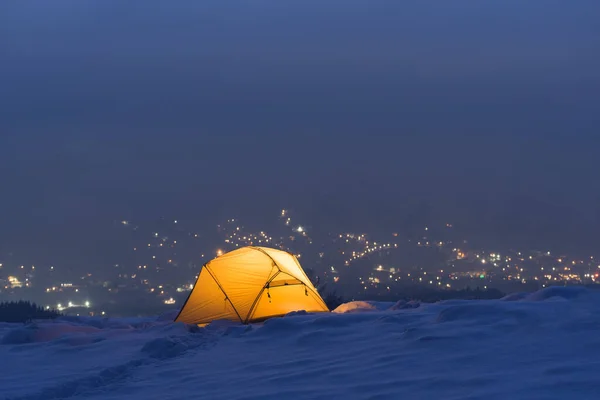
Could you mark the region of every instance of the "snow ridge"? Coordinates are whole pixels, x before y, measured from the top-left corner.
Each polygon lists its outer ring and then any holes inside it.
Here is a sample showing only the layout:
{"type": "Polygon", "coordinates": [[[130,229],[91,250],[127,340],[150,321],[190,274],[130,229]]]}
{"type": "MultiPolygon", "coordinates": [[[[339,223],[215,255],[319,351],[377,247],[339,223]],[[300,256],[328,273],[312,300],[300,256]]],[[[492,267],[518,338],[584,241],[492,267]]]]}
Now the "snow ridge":
{"type": "Polygon", "coordinates": [[[383,399],[416,398],[471,399],[596,399],[598,394],[596,372],[600,366],[600,291],[574,287],[553,287],[538,292],[511,295],[499,300],[472,301],[453,300],[430,304],[414,302],[354,302],[343,304],[331,313],[297,313],[248,326],[219,320],[204,328],[171,322],[168,317],[120,319],[98,318],[62,318],[53,322],[39,322],[26,325],[0,323],[0,399],[175,399],[188,398],[233,399],[383,399]]]}

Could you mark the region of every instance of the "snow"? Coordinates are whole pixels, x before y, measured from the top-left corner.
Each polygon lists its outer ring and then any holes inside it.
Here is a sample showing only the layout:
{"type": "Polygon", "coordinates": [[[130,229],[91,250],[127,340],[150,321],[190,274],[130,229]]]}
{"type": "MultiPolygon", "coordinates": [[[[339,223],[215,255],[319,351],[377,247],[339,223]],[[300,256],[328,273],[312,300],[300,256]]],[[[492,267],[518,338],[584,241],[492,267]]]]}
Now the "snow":
{"type": "Polygon", "coordinates": [[[329,314],[298,313],[248,326],[220,320],[203,328],[171,322],[171,314],[152,318],[111,319],[107,318],[65,318],[52,322],[37,322],[29,325],[0,323],[0,399],[172,399],[191,398],[214,399],[487,399],[597,399],[600,392],[597,382],[597,372],[600,368],[600,291],[573,287],[553,287],[537,292],[511,295],[499,300],[474,301],[452,300],[433,304],[358,302],[345,303],[329,314]]]}

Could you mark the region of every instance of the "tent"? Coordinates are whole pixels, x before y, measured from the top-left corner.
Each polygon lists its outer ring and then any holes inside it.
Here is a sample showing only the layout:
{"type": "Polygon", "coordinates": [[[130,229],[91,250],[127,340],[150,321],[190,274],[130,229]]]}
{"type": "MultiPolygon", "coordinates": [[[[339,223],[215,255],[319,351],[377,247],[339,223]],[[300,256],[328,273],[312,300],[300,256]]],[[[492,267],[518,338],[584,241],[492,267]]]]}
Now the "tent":
{"type": "Polygon", "coordinates": [[[329,312],[328,308],[293,254],[281,250],[264,247],[248,246],[223,254],[204,265],[192,290],[175,321],[194,324],[204,324],[220,319],[239,321],[245,324],[259,321],[272,317],[281,316],[293,311],[320,312],[329,312]]]}

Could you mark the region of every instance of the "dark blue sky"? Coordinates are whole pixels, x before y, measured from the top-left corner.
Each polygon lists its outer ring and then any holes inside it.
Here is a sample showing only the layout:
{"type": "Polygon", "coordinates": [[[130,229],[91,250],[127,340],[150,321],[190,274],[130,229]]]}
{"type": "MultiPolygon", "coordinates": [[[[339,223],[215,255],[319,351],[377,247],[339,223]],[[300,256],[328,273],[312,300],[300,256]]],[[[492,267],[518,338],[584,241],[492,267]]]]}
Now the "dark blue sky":
{"type": "Polygon", "coordinates": [[[311,219],[348,229],[370,224],[385,230],[402,224],[425,201],[435,212],[494,240],[535,240],[594,247],[600,215],[600,169],[598,162],[600,111],[600,6],[598,0],[557,1],[553,0],[421,1],[269,1],[243,2],[216,1],[140,2],[106,1],[4,1],[0,5],[0,251],[11,249],[62,257],[69,247],[69,257],[94,258],[106,228],[114,218],[148,219],[171,213],[202,222],[232,213],[253,216],[257,221],[282,206],[294,207],[311,219]]]}

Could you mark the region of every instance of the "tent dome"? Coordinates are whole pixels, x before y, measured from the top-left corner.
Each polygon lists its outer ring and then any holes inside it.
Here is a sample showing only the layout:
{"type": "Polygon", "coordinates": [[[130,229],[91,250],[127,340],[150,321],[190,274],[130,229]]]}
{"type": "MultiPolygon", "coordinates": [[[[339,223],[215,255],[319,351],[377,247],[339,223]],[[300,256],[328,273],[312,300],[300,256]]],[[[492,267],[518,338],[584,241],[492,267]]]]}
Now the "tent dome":
{"type": "Polygon", "coordinates": [[[215,320],[224,319],[248,323],[260,321],[272,317],[281,316],[293,311],[322,312],[330,311],[293,254],[281,250],[264,247],[248,246],[223,254],[204,265],[192,290],[175,321],[194,324],[205,324],[215,320]]]}

